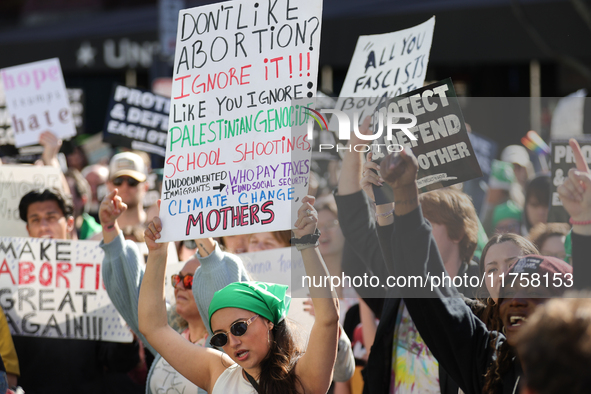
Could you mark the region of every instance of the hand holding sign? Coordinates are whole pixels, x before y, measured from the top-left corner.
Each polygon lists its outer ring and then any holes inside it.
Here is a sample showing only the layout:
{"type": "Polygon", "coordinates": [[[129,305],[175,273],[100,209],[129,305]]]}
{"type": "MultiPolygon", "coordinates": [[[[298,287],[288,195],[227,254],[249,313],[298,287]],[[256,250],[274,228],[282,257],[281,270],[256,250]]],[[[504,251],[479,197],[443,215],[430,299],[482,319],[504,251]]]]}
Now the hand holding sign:
{"type": "Polygon", "coordinates": [[[418,191],[417,184],[418,162],[411,150],[408,148],[398,153],[394,153],[387,156],[381,163],[381,175],[392,189],[394,194],[395,211],[396,215],[403,215],[413,210],[418,206],[418,191]]]}
{"type": "MultiPolygon", "coordinates": [[[[161,252],[167,254],[168,242],[156,243],[156,239],[157,240],[161,238],[162,225],[161,221],[159,217],[155,217],[149,224],[144,234],[146,244],[151,255],[154,252],[161,252]]],[[[161,204],[160,198],[157,202],[159,209],[161,204]]]]}
{"type": "Polygon", "coordinates": [[[295,229],[293,231],[296,238],[300,238],[306,235],[311,234],[315,232],[318,219],[318,215],[316,211],[313,206],[315,198],[311,196],[305,196],[302,200],[302,205],[298,211],[298,218],[294,225],[295,229]]]}
{"type": "Polygon", "coordinates": [[[42,160],[45,165],[56,166],[55,163],[57,163],[57,167],[59,167],[59,163],[57,160],[57,156],[62,145],[62,140],[50,131],[45,131],[40,134],[39,138],[39,142],[44,148],[42,155],[42,160]]]}
{"type": "Polygon", "coordinates": [[[376,162],[372,161],[372,152],[368,152],[367,159],[363,166],[363,177],[360,182],[360,186],[371,200],[375,202],[375,197],[372,185],[379,187],[381,187],[385,181],[380,175],[380,166],[376,162]]]}
{"type": "Polygon", "coordinates": [[[591,172],[587,164],[577,141],[571,138],[569,143],[573,151],[576,163],[576,168],[571,168],[564,182],[557,190],[564,207],[570,216],[572,221],[577,222],[586,222],[591,220],[591,172]]]}

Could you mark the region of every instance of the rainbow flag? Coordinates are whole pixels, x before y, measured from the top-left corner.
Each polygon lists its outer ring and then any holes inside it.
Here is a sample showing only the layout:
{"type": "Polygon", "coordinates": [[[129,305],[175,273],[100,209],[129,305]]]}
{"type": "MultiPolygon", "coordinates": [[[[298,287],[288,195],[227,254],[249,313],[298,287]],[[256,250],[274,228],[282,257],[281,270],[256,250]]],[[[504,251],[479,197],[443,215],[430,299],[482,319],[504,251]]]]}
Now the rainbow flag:
{"type": "Polygon", "coordinates": [[[531,130],[521,140],[522,144],[528,149],[538,154],[549,155],[550,153],[550,148],[540,136],[535,131],[531,130]]]}

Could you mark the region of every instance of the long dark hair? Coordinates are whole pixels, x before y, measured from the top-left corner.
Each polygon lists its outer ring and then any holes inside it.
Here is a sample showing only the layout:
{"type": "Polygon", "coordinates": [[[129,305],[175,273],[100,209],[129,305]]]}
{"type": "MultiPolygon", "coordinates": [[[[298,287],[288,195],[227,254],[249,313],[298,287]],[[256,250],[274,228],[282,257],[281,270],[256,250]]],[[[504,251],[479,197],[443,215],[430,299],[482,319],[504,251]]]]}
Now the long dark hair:
{"type": "MultiPolygon", "coordinates": [[[[500,316],[499,307],[501,299],[496,304],[491,297],[479,297],[486,306],[478,317],[482,320],[490,331],[490,346],[496,350],[496,356],[492,364],[485,374],[485,378],[483,390],[483,394],[493,394],[497,393],[503,375],[511,368],[513,359],[515,354],[514,349],[505,341],[499,348],[497,345],[499,338],[499,333],[503,328],[503,324],[500,316]]],[[[512,242],[520,248],[524,255],[535,254],[539,254],[538,250],[532,242],[525,238],[519,235],[511,233],[505,233],[503,234],[497,234],[491,237],[483,249],[480,261],[480,267],[481,273],[484,273],[484,262],[489,249],[494,245],[500,244],[506,242],[512,242]]],[[[483,291],[487,291],[484,287],[483,291]]]]}
{"type": "Polygon", "coordinates": [[[297,394],[300,387],[303,392],[303,386],[295,372],[295,367],[303,352],[301,345],[301,341],[298,341],[295,331],[285,319],[272,327],[273,337],[270,351],[267,357],[260,364],[261,372],[259,379],[259,392],[263,394],[279,393],[292,394],[297,394]]]}

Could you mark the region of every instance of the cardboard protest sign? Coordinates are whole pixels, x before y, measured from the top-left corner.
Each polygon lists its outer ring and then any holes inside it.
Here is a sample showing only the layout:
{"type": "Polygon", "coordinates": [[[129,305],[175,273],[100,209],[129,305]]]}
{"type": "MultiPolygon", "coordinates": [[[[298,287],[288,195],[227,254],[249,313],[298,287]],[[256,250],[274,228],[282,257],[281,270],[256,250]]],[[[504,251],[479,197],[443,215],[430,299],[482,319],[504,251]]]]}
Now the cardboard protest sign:
{"type": "MultiPolygon", "coordinates": [[[[335,108],[341,111],[354,110],[359,113],[360,123],[367,116],[372,114],[377,105],[381,104],[386,99],[410,92],[423,86],[427,68],[435,23],[435,16],[423,23],[411,28],[384,34],[359,36],[352,59],[335,108]]],[[[329,124],[329,130],[337,130],[336,120],[333,116],[329,124]]]]}
{"type": "MultiPolygon", "coordinates": [[[[459,104],[450,78],[402,95],[391,99],[378,108],[374,115],[374,134],[381,134],[372,145],[372,160],[379,162],[389,153],[411,148],[418,161],[419,166],[417,180],[419,191],[424,192],[448,186],[482,176],[481,170],[470,142],[459,104]],[[409,118],[392,116],[393,113],[406,113],[416,116],[416,124],[412,127],[399,127],[404,123],[409,124],[409,118]],[[393,122],[395,127],[388,126],[388,122],[393,122]],[[398,126],[395,121],[401,121],[398,126]]],[[[391,188],[386,184],[381,188],[373,186],[377,204],[393,201],[391,188]]]]}
{"type": "Polygon", "coordinates": [[[585,101],[587,94],[586,89],[581,89],[559,100],[552,115],[551,128],[550,134],[551,138],[557,140],[561,139],[576,138],[583,135],[584,109],[585,101]]]}
{"type": "Polygon", "coordinates": [[[15,137],[15,146],[19,147],[37,144],[41,133],[48,130],[60,138],[67,138],[76,135],[76,130],[74,124],[59,60],[56,58],[2,69],[0,73],[2,77],[6,99],[6,105],[10,113],[10,117],[15,137]]]}
{"type": "Polygon", "coordinates": [[[239,257],[243,260],[245,268],[249,273],[253,280],[267,282],[284,284],[289,286],[288,293],[292,297],[290,309],[288,313],[288,318],[299,323],[309,332],[314,322],[314,317],[304,310],[303,302],[309,297],[308,289],[303,287],[301,283],[297,278],[301,278],[305,273],[302,257],[300,252],[294,247],[288,247],[257,252],[240,254],[239,257]]]}
{"type": "Polygon", "coordinates": [[[116,85],[113,88],[113,93],[108,106],[103,133],[103,141],[111,143],[117,146],[121,146],[165,156],[166,140],[169,120],[170,102],[168,98],[154,94],[146,90],[116,85]]]}
{"type": "Polygon", "coordinates": [[[60,170],[54,167],[26,165],[2,165],[0,168],[0,224],[0,236],[28,236],[26,229],[26,223],[20,219],[18,207],[22,197],[33,189],[55,188],[63,192],[60,170]]]}
{"type": "Polygon", "coordinates": [[[217,236],[290,229],[293,225],[291,216],[298,208],[296,203],[306,192],[310,166],[310,142],[306,139],[307,109],[316,91],[322,4],[321,0],[258,2],[235,0],[180,11],[174,68],[172,100],[164,170],[161,216],[163,223],[162,241],[193,239],[209,236],[217,236]]]}
{"type": "Polygon", "coordinates": [[[125,323],[112,304],[102,283],[101,268],[104,253],[96,241],[78,241],[35,238],[0,237],[0,291],[2,295],[0,302],[9,324],[12,335],[108,341],[117,342],[131,342],[132,336],[125,323]]]}
{"type": "MultiPolygon", "coordinates": [[[[572,168],[576,168],[576,163],[572,149],[569,145],[568,140],[551,141],[551,195],[550,206],[548,216],[548,222],[568,222],[570,217],[564,208],[558,194],[557,189],[564,181],[568,176],[568,171],[572,168]]],[[[579,138],[577,140],[581,148],[582,153],[585,158],[587,163],[591,165],[591,140],[583,140],[579,138]]]]}

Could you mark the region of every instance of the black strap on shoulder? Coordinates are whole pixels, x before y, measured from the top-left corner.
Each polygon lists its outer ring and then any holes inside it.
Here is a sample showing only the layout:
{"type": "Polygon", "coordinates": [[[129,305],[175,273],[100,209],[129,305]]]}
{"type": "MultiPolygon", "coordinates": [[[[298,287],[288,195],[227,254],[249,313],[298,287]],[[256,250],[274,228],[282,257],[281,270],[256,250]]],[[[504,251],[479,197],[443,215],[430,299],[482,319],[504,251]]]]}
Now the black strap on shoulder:
{"type": "Polygon", "coordinates": [[[247,378],[251,384],[254,388],[256,392],[260,394],[259,388],[259,384],[258,383],[251,375],[246,372],[246,370],[243,370],[247,378]]]}

